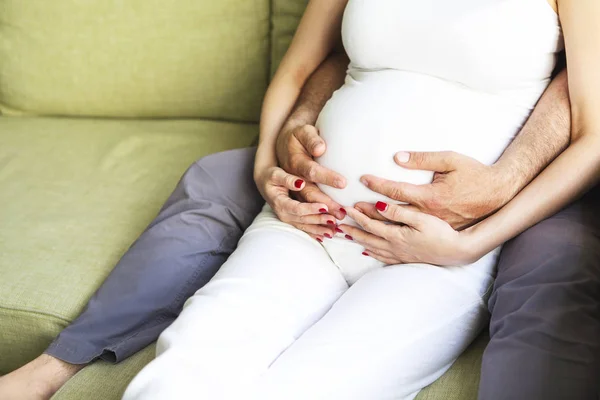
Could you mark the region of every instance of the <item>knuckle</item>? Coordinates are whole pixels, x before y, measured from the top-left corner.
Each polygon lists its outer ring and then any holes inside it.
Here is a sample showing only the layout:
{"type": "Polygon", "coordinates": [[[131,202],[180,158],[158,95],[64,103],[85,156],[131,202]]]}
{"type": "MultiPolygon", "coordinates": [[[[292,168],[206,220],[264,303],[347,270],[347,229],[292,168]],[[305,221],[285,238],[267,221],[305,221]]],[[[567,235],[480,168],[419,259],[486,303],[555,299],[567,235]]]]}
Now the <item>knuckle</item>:
{"type": "Polygon", "coordinates": [[[269,179],[272,181],[276,180],[277,174],[277,170],[275,169],[271,169],[268,174],[269,179]]]}
{"type": "Polygon", "coordinates": [[[296,171],[299,169],[300,165],[300,160],[298,155],[291,155],[293,156],[289,157],[289,160],[287,164],[291,170],[292,171],[296,171]]]}
{"type": "Polygon", "coordinates": [[[303,177],[309,180],[310,182],[310,172],[311,168],[310,163],[306,162],[306,160],[302,160],[298,165],[298,173],[303,177]]]}
{"type": "Polygon", "coordinates": [[[443,208],[443,204],[441,200],[438,198],[434,196],[433,196],[423,201],[423,202],[426,208],[433,211],[438,211],[443,208]]]}
{"type": "Polygon", "coordinates": [[[401,189],[397,186],[393,186],[390,190],[390,194],[389,192],[390,197],[395,199],[399,199],[402,197],[402,193],[401,189]]]}
{"type": "Polygon", "coordinates": [[[291,213],[292,213],[295,215],[301,215],[301,204],[297,203],[294,203],[290,208],[291,213]]]}
{"type": "Polygon", "coordinates": [[[318,175],[318,172],[315,165],[314,164],[308,167],[307,176],[309,180],[314,182],[316,179],[318,175]]]}

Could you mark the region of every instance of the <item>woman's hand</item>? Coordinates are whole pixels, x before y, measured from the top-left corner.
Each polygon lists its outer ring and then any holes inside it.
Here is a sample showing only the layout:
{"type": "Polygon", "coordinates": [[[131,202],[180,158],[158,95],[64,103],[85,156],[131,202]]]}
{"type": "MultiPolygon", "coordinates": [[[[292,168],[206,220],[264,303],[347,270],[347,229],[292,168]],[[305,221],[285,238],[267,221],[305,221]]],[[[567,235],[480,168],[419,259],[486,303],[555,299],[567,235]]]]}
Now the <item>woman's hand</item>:
{"type": "Polygon", "coordinates": [[[446,222],[436,217],[420,212],[416,207],[408,205],[396,205],[379,202],[375,205],[361,203],[360,208],[347,208],[348,215],[360,225],[362,229],[347,225],[340,226],[341,230],[350,236],[364,247],[368,255],[387,264],[423,263],[446,266],[470,264],[479,258],[470,244],[467,231],[460,232],[456,231],[446,222]]]}
{"type": "Polygon", "coordinates": [[[289,224],[305,232],[320,242],[325,238],[331,238],[335,234],[336,228],[335,218],[328,214],[328,205],[321,203],[302,203],[290,198],[290,192],[299,192],[305,188],[306,182],[302,179],[286,172],[282,169],[275,166],[255,170],[254,176],[257,186],[261,194],[274,211],[280,220],[289,224]]]}

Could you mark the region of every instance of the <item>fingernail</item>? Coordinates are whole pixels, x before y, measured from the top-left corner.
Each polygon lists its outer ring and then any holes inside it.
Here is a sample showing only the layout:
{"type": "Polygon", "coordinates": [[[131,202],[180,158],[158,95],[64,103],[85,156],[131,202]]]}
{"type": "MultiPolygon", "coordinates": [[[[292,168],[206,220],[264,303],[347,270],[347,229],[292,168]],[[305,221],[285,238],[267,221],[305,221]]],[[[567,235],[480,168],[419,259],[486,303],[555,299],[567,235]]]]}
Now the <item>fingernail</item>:
{"type": "Polygon", "coordinates": [[[338,227],[335,228],[336,232],[341,233],[345,233],[338,227]]]}
{"type": "Polygon", "coordinates": [[[361,178],[360,181],[362,184],[368,187],[368,183],[369,184],[367,179],[365,178],[361,178]]]}
{"type": "Polygon", "coordinates": [[[347,212],[344,208],[340,208],[340,212],[342,212],[345,216],[347,213],[347,212]]]}
{"type": "Polygon", "coordinates": [[[324,242],[323,241],[323,240],[317,237],[316,240],[320,243],[324,242]]]}
{"type": "Polygon", "coordinates": [[[342,188],[343,186],[343,181],[339,179],[335,179],[337,180],[334,180],[334,186],[338,188],[342,188]]]}
{"type": "Polygon", "coordinates": [[[330,239],[333,237],[328,233],[325,233],[324,236],[330,239]]]}
{"type": "Polygon", "coordinates": [[[379,210],[381,212],[385,212],[387,209],[388,208],[388,204],[384,202],[378,201],[377,200],[376,206],[377,210],[379,210]]]}
{"type": "Polygon", "coordinates": [[[370,255],[365,251],[361,253],[363,254],[361,255],[368,256],[370,255]]]}
{"type": "Polygon", "coordinates": [[[410,153],[406,152],[399,152],[397,153],[396,154],[396,159],[398,162],[405,163],[409,161],[410,159],[410,153]]]}
{"type": "Polygon", "coordinates": [[[331,220],[327,220],[327,224],[331,225],[335,225],[335,222],[331,220]]]}
{"type": "Polygon", "coordinates": [[[353,240],[353,237],[347,234],[346,233],[345,238],[349,240],[353,240]]]}
{"type": "Polygon", "coordinates": [[[299,179],[294,182],[294,186],[299,189],[300,188],[301,188],[304,183],[304,181],[300,179],[299,179]]]}
{"type": "Polygon", "coordinates": [[[324,208],[320,208],[319,211],[321,213],[327,213],[327,210],[324,208]]]}

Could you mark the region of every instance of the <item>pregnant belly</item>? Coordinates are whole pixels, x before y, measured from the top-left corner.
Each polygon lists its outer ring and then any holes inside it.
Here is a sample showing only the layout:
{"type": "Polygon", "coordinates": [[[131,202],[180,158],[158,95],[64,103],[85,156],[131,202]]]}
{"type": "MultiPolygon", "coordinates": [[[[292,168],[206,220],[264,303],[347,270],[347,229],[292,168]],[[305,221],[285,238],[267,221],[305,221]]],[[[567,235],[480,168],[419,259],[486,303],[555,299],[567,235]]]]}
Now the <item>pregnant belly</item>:
{"type": "Polygon", "coordinates": [[[320,164],[345,176],[349,184],[343,190],[321,185],[321,189],[336,201],[345,206],[351,206],[360,201],[392,201],[383,196],[373,192],[362,185],[359,180],[362,175],[369,174],[392,180],[419,184],[431,183],[433,172],[403,169],[393,162],[393,155],[399,151],[439,151],[450,150],[465,154],[487,164],[492,164],[497,160],[527,117],[529,110],[502,103],[498,98],[445,81],[424,75],[393,70],[371,72],[351,71],[347,77],[345,85],[334,94],[320,114],[316,125],[327,144],[327,152],[317,160],[320,164]]]}

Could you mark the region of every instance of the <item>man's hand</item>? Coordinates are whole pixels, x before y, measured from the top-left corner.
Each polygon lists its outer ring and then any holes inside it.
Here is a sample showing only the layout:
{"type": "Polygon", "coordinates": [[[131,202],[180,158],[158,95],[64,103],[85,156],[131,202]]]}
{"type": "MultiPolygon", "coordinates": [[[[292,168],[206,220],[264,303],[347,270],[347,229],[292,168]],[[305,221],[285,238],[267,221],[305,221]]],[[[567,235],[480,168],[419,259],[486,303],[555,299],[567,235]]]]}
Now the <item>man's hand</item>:
{"type": "Polygon", "coordinates": [[[287,173],[303,178],[306,182],[302,190],[293,193],[297,200],[308,203],[321,203],[326,204],[330,214],[341,220],[345,217],[345,211],[341,206],[326,195],[317,187],[316,182],[338,188],[343,188],[347,185],[345,178],[339,174],[321,166],[313,159],[324,154],[326,150],[326,143],[320,136],[316,128],[310,125],[304,125],[289,129],[284,129],[277,138],[276,147],[276,152],[279,164],[287,173]]]}
{"type": "MultiPolygon", "coordinates": [[[[370,175],[363,176],[361,180],[368,188],[395,200],[411,204],[422,212],[438,217],[450,224],[454,229],[462,229],[473,224],[498,210],[514,197],[519,189],[511,177],[511,171],[501,170],[496,165],[488,166],[470,157],[452,152],[399,152],[394,158],[396,163],[403,168],[421,170],[434,171],[435,175],[431,184],[419,185],[390,181],[370,175]]],[[[358,208],[369,209],[373,205],[358,203],[358,208]]]]}

